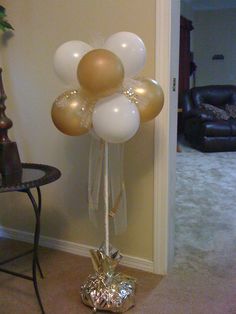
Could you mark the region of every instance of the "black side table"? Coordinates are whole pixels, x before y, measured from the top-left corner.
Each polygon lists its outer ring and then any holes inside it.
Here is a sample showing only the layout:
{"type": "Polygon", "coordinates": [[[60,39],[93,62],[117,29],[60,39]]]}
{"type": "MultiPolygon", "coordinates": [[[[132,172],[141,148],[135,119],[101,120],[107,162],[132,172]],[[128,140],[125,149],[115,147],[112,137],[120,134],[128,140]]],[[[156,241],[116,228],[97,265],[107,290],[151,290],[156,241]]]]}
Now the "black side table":
{"type": "Polygon", "coordinates": [[[4,272],[28,280],[33,281],[35,291],[39,305],[43,314],[45,313],[40,296],[38,287],[37,278],[37,268],[38,268],[41,278],[43,278],[43,274],[39,263],[38,254],[38,249],[40,234],[40,225],[41,203],[41,195],[40,186],[50,183],[58,179],[61,175],[60,171],[56,168],[46,165],[36,164],[22,163],[22,173],[11,176],[0,176],[0,193],[17,191],[26,193],[31,201],[35,214],[35,225],[34,238],[33,249],[30,250],[21,254],[0,262],[0,272],[4,272]],[[32,265],[32,276],[22,274],[2,268],[1,266],[14,260],[24,256],[31,253],[33,254],[32,265]],[[37,202],[31,192],[31,191],[32,187],[37,189],[37,202]]]}

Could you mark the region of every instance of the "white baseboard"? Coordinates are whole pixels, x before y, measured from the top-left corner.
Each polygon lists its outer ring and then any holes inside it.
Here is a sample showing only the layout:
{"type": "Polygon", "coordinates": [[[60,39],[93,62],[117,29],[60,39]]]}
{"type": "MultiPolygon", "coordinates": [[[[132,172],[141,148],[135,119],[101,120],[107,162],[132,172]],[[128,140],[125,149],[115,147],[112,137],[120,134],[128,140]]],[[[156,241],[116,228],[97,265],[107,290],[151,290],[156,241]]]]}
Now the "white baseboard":
{"type": "MultiPolygon", "coordinates": [[[[81,256],[90,257],[90,252],[89,254],[90,249],[95,249],[95,247],[90,246],[76,243],[57,239],[55,238],[48,237],[41,235],[40,238],[40,244],[41,246],[66,252],[81,256]]],[[[122,262],[121,260],[121,265],[145,271],[152,272],[154,268],[153,261],[127,255],[123,255],[122,262]]],[[[0,237],[2,237],[21,241],[29,243],[33,243],[33,234],[28,232],[0,226],[0,237]]]]}

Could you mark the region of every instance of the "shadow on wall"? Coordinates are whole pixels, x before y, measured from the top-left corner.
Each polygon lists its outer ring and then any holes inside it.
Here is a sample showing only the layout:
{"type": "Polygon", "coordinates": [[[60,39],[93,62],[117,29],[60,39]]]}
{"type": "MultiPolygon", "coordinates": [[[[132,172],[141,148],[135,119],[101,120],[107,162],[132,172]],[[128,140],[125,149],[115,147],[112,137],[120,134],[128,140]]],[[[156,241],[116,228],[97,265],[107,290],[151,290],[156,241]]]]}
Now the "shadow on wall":
{"type": "Polygon", "coordinates": [[[151,162],[147,162],[147,156],[148,152],[147,148],[150,147],[150,143],[153,139],[153,134],[154,130],[153,125],[153,121],[141,124],[140,128],[135,137],[125,144],[125,151],[124,162],[125,176],[126,184],[127,188],[131,187],[135,189],[135,185],[140,184],[143,177],[147,176],[150,172],[153,173],[153,157],[154,155],[152,150],[151,153],[151,162]],[[142,144],[137,145],[137,142],[142,144]],[[132,161],[131,159],[129,156],[132,156],[132,161]]]}
{"type": "MultiPolygon", "coordinates": [[[[61,170],[62,176],[57,182],[41,187],[42,195],[42,209],[41,232],[42,235],[58,238],[65,238],[65,234],[69,234],[71,229],[75,227],[78,221],[81,229],[84,220],[86,226],[89,227],[88,220],[88,166],[89,158],[90,138],[89,134],[77,137],[64,136],[60,134],[60,147],[54,145],[61,155],[59,160],[54,165],[61,170]]],[[[137,187],[141,185],[143,180],[153,168],[153,163],[144,162],[147,158],[147,150],[144,148],[148,145],[147,140],[153,139],[153,134],[152,121],[142,125],[137,135],[131,140],[125,144],[125,156],[124,160],[125,182],[127,190],[127,196],[128,208],[132,206],[131,204],[138,204],[135,214],[136,216],[142,210],[147,198],[152,191],[144,191],[142,195],[135,193],[137,187]],[[143,143],[143,149],[141,149],[137,142],[143,143]],[[135,156],[131,161],[130,156],[135,156]]],[[[29,232],[33,232],[35,219],[33,209],[27,195],[20,193],[7,193],[0,195],[1,205],[1,209],[0,216],[2,225],[29,232]]],[[[132,213],[128,211],[128,220],[133,221],[132,213]]],[[[101,209],[101,219],[103,219],[103,212],[101,209]]],[[[91,223],[91,229],[94,229],[91,223]]]]}
{"type": "Polygon", "coordinates": [[[63,192],[64,203],[66,207],[71,218],[78,219],[88,219],[88,195],[87,191],[88,185],[88,166],[89,158],[90,136],[89,134],[78,137],[67,136],[67,139],[65,143],[65,167],[63,173],[63,179],[64,181],[63,186],[67,188],[63,192]]]}

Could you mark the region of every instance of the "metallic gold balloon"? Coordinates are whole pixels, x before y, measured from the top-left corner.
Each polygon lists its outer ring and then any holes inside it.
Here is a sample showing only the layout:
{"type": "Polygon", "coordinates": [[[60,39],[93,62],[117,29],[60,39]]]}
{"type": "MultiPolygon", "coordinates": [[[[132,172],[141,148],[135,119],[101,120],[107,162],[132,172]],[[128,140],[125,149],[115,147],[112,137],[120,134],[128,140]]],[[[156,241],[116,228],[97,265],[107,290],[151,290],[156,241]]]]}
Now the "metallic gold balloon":
{"type": "Polygon", "coordinates": [[[121,61],[115,54],[108,50],[104,49],[94,49],[83,56],[78,66],[77,73],[78,79],[81,86],[83,88],[90,93],[98,97],[102,97],[107,96],[112,94],[120,88],[122,84],[124,77],[124,69],[121,61]]]}
{"type": "Polygon", "coordinates": [[[140,115],[140,122],[146,122],[155,118],[161,111],[163,107],[164,103],[164,94],[162,89],[160,85],[154,80],[147,78],[139,78],[141,79],[132,80],[130,84],[128,83],[124,93],[129,99],[137,105],[140,115]]]}
{"type": "Polygon", "coordinates": [[[63,133],[67,135],[78,136],[86,133],[90,130],[92,121],[92,114],[93,106],[95,102],[94,100],[87,99],[85,95],[82,91],[78,90],[70,90],[65,92],[56,99],[53,104],[51,113],[52,119],[56,127],[63,133]]]}

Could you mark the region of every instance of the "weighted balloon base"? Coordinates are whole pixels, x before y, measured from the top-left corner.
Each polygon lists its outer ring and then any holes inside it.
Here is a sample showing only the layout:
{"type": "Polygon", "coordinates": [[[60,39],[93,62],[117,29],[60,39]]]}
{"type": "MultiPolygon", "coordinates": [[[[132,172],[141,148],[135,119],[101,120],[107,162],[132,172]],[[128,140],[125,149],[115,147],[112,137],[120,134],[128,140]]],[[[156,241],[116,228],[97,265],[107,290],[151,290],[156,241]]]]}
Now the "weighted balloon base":
{"type": "Polygon", "coordinates": [[[122,258],[118,251],[117,251],[109,257],[101,250],[90,250],[94,268],[96,273],[88,277],[86,282],[82,285],[81,290],[81,297],[84,304],[92,308],[95,313],[98,310],[111,312],[116,313],[122,313],[126,311],[135,305],[135,295],[136,279],[125,275],[121,273],[116,272],[115,269],[122,258]]]}

